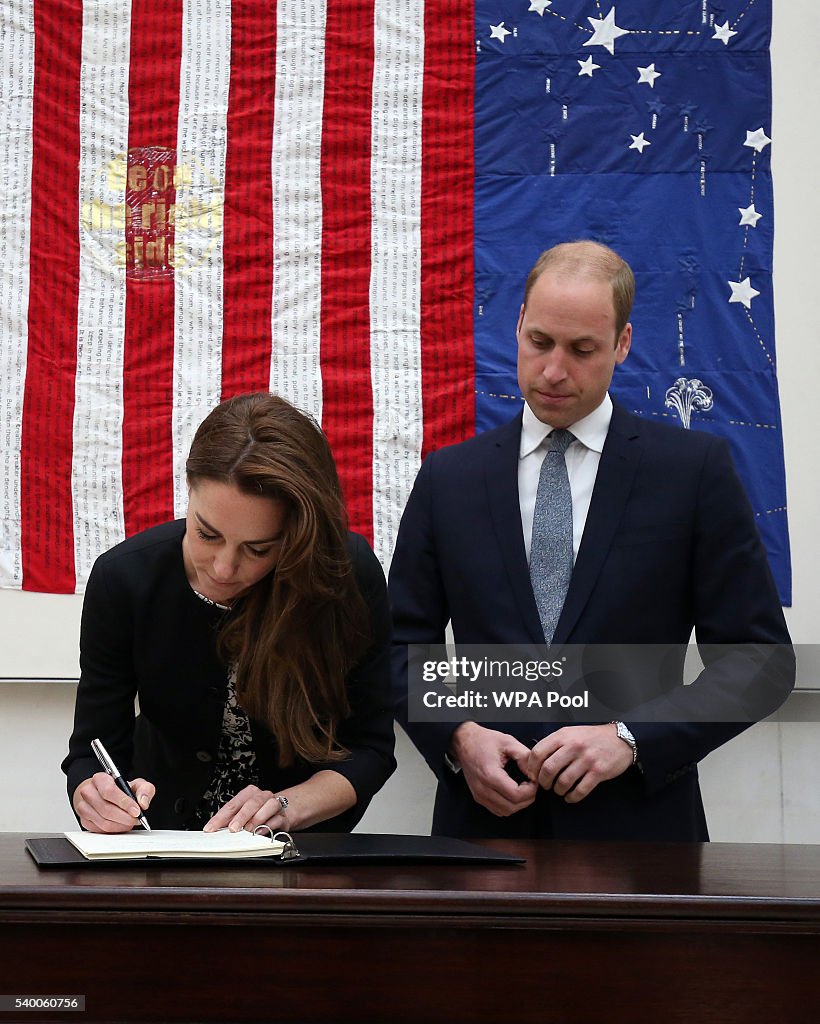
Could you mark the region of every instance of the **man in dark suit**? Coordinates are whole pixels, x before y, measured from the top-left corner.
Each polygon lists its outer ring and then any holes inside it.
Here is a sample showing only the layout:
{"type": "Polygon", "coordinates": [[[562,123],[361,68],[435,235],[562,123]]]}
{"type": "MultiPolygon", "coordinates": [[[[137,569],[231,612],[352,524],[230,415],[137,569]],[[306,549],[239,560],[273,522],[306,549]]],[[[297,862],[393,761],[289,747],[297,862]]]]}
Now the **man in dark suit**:
{"type": "Polygon", "coordinates": [[[519,384],[526,404],[511,423],[430,455],[423,464],[403,516],[389,577],[394,617],[394,678],[398,717],[438,778],[433,833],[470,836],[708,840],[696,764],[709,752],[782,703],[794,684],[794,663],[787,629],[751,510],[723,439],[637,418],[608,397],[614,369],[629,355],[634,278],[629,266],[614,252],[593,242],[560,245],[542,255],[528,277],[517,326],[519,384]],[[408,721],[408,644],[441,644],[449,621],[457,644],[686,645],[694,629],[701,650],[706,667],[694,686],[683,687],[679,668],[635,721],[543,726],[408,721]],[[571,504],[571,522],[552,526],[542,470],[552,431],[566,431],[564,506],[571,504]],[[546,589],[540,568],[542,533],[566,533],[568,568],[552,624],[540,593],[546,589]],[[714,717],[703,721],[704,698],[714,717]]]}

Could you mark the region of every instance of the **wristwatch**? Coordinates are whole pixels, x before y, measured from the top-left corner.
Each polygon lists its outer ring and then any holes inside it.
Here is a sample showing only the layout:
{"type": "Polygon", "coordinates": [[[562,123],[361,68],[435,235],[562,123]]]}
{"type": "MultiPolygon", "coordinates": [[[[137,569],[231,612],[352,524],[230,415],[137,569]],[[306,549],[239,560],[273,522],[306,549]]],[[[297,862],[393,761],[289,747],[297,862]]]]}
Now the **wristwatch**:
{"type": "Polygon", "coordinates": [[[633,735],[626,725],[621,721],[614,721],[610,724],[614,724],[616,727],[617,736],[631,747],[632,753],[632,764],[635,765],[638,760],[637,744],[633,735]]]}

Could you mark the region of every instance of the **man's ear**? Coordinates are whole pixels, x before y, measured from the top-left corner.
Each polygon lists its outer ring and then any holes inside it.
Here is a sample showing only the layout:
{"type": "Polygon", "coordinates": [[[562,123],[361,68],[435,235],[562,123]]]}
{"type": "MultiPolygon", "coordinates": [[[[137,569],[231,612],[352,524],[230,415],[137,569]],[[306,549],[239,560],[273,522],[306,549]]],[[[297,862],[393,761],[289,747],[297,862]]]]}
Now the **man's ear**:
{"type": "Polygon", "coordinates": [[[519,334],[523,320],[524,315],[525,311],[525,306],[523,302],[520,308],[519,315],[516,327],[516,337],[519,334]]]}
{"type": "Polygon", "coordinates": [[[615,360],[616,364],[620,364],[624,362],[630,350],[631,345],[632,329],[632,324],[627,322],[616,343],[615,356],[615,360]]]}

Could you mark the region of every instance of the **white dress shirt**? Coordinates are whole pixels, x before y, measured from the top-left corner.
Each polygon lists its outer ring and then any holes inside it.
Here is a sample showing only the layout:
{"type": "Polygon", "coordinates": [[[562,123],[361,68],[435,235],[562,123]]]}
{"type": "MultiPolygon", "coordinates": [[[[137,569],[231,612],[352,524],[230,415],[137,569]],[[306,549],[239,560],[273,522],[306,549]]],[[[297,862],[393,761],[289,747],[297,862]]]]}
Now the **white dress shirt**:
{"type": "MultiPolygon", "coordinates": [[[[566,451],[565,456],[572,501],[573,533],[573,559],[577,557],[587,517],[600,459],[612,416],[612,401],[607,393],[600,405],[588,415],[568,428],[575,438],[566,451]]],[[[520,443],[518,477],[519,498],[524,541],[528,562],[530,557],[534,509],[541,467],[546,451],[545,440],[554,429],[539,420],[525,402],[520,443]]]]}

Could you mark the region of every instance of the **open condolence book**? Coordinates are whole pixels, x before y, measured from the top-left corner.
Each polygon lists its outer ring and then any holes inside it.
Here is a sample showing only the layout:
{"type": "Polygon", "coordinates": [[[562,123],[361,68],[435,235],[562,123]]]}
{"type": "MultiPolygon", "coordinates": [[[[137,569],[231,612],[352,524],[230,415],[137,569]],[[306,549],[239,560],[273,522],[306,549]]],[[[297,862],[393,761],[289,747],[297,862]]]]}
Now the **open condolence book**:
{"type": "Polygon", "coordinates": [[[180,863],[207,859],[213,863],[242,860],[275,866],[330,863],[385,864],[428,862],[488,865],[522,864],[524,857],[488,846],[448,837],[353,833],[302,833],[292,836],[282,831],[270,837],[266,828],[263,834],[216,832],[154,830],[150,833],[137,830],[121,835],[100,835],[87,832],[75,832],[25,839],[26,848],[41,868],[74,867],[83,865],[128,863],[137,860],[156,863],[171,858],[180,863]]]}
{"type": "Polygon", "coordinates": [[[65,833],[65,837],[89,860],[113,860],[142,859],[154,857],[169,858],[252,858],[270,856],[280,856],[289,838],[285,833],[279,833],[280,838],[243,831],[232,833],[226,830],[209,833],[198,831],[154,830],[150,832],[135,830],[124,834],[108,835],[79,831],[65,833]]]}

